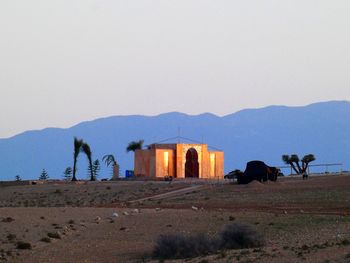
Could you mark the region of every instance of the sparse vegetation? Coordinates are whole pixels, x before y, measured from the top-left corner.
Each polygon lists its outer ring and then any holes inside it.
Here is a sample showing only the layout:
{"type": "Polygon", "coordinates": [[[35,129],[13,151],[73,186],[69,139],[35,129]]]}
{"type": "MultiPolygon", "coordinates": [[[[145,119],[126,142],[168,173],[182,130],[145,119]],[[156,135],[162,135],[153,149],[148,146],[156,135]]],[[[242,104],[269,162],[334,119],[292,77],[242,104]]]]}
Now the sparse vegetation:
{"type": "Polygon", "coordinates": [[[14,234],[8,234],[7,237],[8,241],[12,242],[16,239],[16,235],[14,234]]]}
{"type": "Polygon", "coordinates": [[[211,254],[224,249],[236,249],[260,247],[264,244],[263,237],[259,234],[248,225],[233,223],[234,224],[227,225],[217,238],[211,239],[207,236],[203,234],[188,237],[181,235],[174,234],[170,235],[161,235],[157,241],[154,249],[153,256],[160,259],[179,259],[195,257],[211,254]]]}
{"type": "Polygon", "coordinates": [[[32,245],[28,242],[20,241],[18,241],[16,245],[17,249],[26,250],[32,249],[32,245]]]}
{"type": "Polygon", "coordinates": [[[215,245],[218,244],[209,239],[203,234],[188,237],[181,235],[173,235],[161,235],[156,242],[155,248],[153,254],[154,258],[165,259],[181,259],[195,257],[209,254],[214,252],[216,249],[215,245]]]}
{"type": "Polygon", "coordinates": [[[16,220],[11,217],[5,217],[7,218],[3,218],[2,221],[3,222],[10,223],[16,220]]]}
{"type": "Polygon", "coordinates": [[[237,223],[233,223],[226,226],[220,234],[220,239],[221,241],[220,248],[233,249],[254,248],[263,246],[264,241],[261,235],[254,230],[251,226],[244,224],[237,223]]]}

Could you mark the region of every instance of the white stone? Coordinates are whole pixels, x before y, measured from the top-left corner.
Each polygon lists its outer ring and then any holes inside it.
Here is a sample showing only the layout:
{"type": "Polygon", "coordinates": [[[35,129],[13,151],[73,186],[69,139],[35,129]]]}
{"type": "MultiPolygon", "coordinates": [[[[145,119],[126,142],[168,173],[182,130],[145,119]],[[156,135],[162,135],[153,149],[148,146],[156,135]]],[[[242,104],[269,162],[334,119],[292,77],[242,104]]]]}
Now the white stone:
{"type": "Polygon", "coordinates": [[[113,218],[115,218],[119,216],[118,213],[114,212],[112,215],[113,218]]]}

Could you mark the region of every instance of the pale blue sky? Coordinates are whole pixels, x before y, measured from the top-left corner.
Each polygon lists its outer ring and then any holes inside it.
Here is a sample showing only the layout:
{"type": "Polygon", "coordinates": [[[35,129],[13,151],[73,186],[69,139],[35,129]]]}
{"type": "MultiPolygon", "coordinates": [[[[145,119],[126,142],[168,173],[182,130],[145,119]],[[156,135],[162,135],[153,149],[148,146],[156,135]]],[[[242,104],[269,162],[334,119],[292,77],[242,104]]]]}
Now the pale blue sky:
{"type": "Polygon", "coordinates": [[[242,1],[226,0],[146,0],[142,1],[114,0],[1,0],[0,8],[0,137],[7,137],[29,129],[38,129],[50,126],[59,127],[68,127],[79,122],[112,115],[139,114],[151,115],[172,111],[179,111],[192,114],[207,112],[224,115],[246,108],[262,107],[273,104],[284,105],[303,105],[318,101],[335,100],[350,100],[350,0],[294,0],[290,1],[272,0],[246,0],[242,1]]]}

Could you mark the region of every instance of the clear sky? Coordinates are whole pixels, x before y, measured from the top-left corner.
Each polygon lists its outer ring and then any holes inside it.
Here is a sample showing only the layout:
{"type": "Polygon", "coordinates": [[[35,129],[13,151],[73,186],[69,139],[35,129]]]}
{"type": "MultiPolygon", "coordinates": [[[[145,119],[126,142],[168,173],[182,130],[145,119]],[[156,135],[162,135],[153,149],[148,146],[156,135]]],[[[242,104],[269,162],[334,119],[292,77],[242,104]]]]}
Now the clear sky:
{"type": "Polygon", "coordinates": [[[25,130],[49,127],[68,127],[81,121],[114,115],[140,114],[151,115],[172,111],[179,111],[191,114],[210,112],[220,115],[228,114],[244,108],[255,108],[270,105],[303,105],[319,101],[336,100],[350,100],[350,0],[344,0],[263,0],[142,0],[0,0],[0,137],[9,137],[25,130]]]}

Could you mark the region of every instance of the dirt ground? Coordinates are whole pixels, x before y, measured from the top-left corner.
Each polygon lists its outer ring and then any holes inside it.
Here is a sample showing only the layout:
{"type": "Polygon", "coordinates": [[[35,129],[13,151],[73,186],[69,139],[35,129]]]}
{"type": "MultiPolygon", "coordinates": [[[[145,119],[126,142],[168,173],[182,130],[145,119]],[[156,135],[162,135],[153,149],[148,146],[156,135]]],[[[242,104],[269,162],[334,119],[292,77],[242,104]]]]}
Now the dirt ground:
{"type": "Polygon", "coordinates": [[[35,185],[0,187],[0,262],[156,262],[160,261],[152,258],[152,251],[157,237],[161,234],[172,233],[188,235],[204,233],[211,237],[216,236],[225,225],[234,222],[249,224],[264,236],[266,244],[262,248],[220,251],[216,254],[192,259],[175,260],[171,262],[343,262],[350,262],[350,175],[328,176],[310,177],[309,181],[299,178],[283,178],[275,183],[271,182],[264,184],[253,182],[248,185],[236,185],[229,182],[209,181],[175,181],[171,182],[130,181],[80,183],[76,184],[52,182],[35,185]],[[18,242],[30,247],[30,249],[18,249],[18,242]]]}

